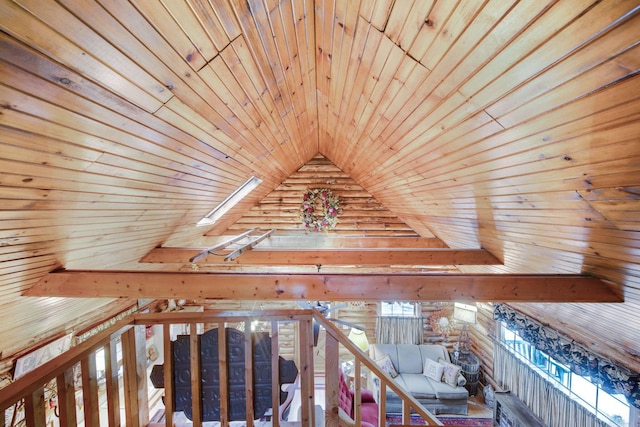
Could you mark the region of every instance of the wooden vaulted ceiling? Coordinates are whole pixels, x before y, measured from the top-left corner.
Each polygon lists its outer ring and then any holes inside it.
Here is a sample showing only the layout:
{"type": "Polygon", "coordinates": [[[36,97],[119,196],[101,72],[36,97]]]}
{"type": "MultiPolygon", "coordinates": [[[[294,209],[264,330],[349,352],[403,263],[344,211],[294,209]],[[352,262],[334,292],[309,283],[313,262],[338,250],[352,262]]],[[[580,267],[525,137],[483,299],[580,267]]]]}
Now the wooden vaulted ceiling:
{"type": "MultiPolygon", "coordinates": [[[[0,305],[7,320],[0,327],[0,351],[9,356],[27,343],[62,333],[89,312],[100,318],[121,309],[127,301],[96,297],[97,275],[72,287],[49,273],[56,269],[161,274],[190,273],[188,263],[140,262],[157,248],[204,248],[222,234],[236,234],[255,224],[278,230],[283,238],[305,233],[295,222],[296,201],[307,185],[323,184],[344,196],[371,203],[351,203],[335,236],[433,238],[444,250],[485,252],[499,262],[466,263],[454,260],[437,267],[441,274],[501,275],[500,283],[526,275],[581,275],[603,280],[620,303],[514,304],[517,308],[591,342],[627,350],[629,367],[640,370],[640,316],[640,83],[639,8],[636,1],[590,0],[527,1],[259,0],[0,1],[0,305]],[[264,182],[212,228],[195,227],[196,222],[251,175],[264,182]],[[23,297],[49,277],[76,298],[23,297]]],[[[413,266],[359,266],[361,274],[433,274],[413,266]]],[[[504,284],[504,300],[511,301],[516,287],[504,284]]],[[[554,293],[554,284],[540,281],[542,292],[554,293]]],[[[236,274],[255,273],[255,269],[239,266],[236,274]]]]}

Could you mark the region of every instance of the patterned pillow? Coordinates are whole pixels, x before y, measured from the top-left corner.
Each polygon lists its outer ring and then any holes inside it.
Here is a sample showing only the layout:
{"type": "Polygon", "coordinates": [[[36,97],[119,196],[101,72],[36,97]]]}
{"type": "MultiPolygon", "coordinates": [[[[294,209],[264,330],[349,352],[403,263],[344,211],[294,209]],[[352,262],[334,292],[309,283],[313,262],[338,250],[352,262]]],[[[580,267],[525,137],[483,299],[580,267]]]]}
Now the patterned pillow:
{"type": "Polygon", "coordinates": [[[387,373],[389,375],[393,378],[397,377],[398,373],[395,368],[390,358],[389,354],[384,354],[386,355],[382,358],[376,361],[376,362],[383,372],[387,373]]]}
{"type": "Polygon", "coordinates": [[[425,361],[423,373],[426,377],[430,378],[441,383],[443,374],[444,366],[441,364],[429,358],[426,358],[425,361]]]}
{"type": "Polygon", "coordinates": [[[443,359],[440,359],[440,364],[441,362],[444,368],[442,379],[442,381],[449,385],[453,387],[458,387],[458,377],[461,371],[461,367],[457,365],[447,362],[443,359]]]}

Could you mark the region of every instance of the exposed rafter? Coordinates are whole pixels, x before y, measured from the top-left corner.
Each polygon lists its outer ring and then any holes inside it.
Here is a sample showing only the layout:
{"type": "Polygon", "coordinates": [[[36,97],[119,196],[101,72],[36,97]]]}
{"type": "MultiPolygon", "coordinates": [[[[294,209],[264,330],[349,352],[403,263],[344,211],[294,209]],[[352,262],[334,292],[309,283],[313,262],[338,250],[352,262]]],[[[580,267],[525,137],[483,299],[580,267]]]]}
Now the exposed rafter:
{"type": "MultiPolygon", "coordinates": [[[[238,264],[267,265],[488,265],[503,264],[490,253],[481,249],[476,250],[442,249],[363,249],[359,248],[347,249],[340,248],[336,249],[278,250],[279,249],[263,250],[256,248],[244,252],[241,256],[229,261],[238,264]]],[[[187,263],[204,252],[199,249],[177,248],[156,248],[142,258],[141,262],[152,263],[187,263]]],[[[217,257],[210,254],[205,262],[222,263],[223,256],[217,257]]],[[[205,257],[197,257],[201,262],[205,257]]]]}
{"type": "Polygon", "coordinates": [[[594,277],[578,275],[470,275],[448,274],[419,275],[317,274],[234,274],[151,272],[59,271],[47,275],[24,294],[28,296],[71,297],[102,297],[218,299],[348,300],[459,301],[548,302],[623,302],[623,297],[606,282],[594,277]]]}

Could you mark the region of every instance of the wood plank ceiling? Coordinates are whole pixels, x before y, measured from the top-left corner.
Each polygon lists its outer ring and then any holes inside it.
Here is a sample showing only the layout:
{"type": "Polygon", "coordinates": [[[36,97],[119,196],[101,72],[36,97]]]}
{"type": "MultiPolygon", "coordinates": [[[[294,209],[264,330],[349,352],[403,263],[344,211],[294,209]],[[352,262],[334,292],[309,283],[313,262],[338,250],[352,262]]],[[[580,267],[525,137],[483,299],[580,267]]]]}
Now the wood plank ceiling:
{"type": "MultiPolygon", "coordinates": [[[[359,194],[376,208],[345,216],[336,236],[409,236],[435,239],[448,250],[487,250],[499,263],[440,265],[441,271],[469,274],[587,274],[606,280],[624,304],[513,304],[520,309],[569,332],[628,350],[627,366],[640,372],[640,141],[640,39],[640,8],[636,1],[394,0],[209,0],[96,0],[0,0],[0,305],[7,320],[0,327],[2,359],[39,339],[65,332],[88,313],[117,311],[125,302],[98,298],[34,298],[21,296],[54,269],[176,272],[188,265],[139,262],[156,247],[202,247],[224,233],[236,233],[255,224],[280,230],[282,239],[303,232],[294,224],[296,203],[305,187],[325,178],[315,166],[326,158],[340,182],[325,183],[348,196],[359,194]],[[195,227],[196,222],[252,175],[264,182],[212,228],[195,227]]],[[[376,268],[360,267],[362,273],[377,272],[376,268]]]]}

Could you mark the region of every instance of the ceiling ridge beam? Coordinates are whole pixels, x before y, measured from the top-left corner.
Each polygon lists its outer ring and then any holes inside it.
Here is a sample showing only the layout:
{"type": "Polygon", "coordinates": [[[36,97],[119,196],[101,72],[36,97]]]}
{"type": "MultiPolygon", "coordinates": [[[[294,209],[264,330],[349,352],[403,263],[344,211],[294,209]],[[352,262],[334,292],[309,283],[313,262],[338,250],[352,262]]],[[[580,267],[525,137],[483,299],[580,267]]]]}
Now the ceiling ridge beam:
{"type": "Polygon", "coordinates": [[[623,302],[623,296],[612,284],[595,277],[583,275],[537,274],[509,275],[430,274],[254,274],[104,271],[74,271],[60,270],[46,275],[30,289],[23,296],[55,297],[108,297],[196,299],[260,300],[394,301],[469,301],[508,302],[623,302]]]}
{"type": "MultiPolygon", "coordinates": [[[[253,250],[244,252],[242,256],[234,259],[224,260],[231,264],[260,265],[409,265],[502,265],[501,261],[487,251],[482,249],[382,248],[332,248],[298,249],[294,250],[277,248],[261,249],[257,245],[253,250]]],[[[203,252],[199,249],[177,248],[155,248],[142,258],[140,262],[145,263],[169,263],[184,264],[189,263],[203,252]]]]}

